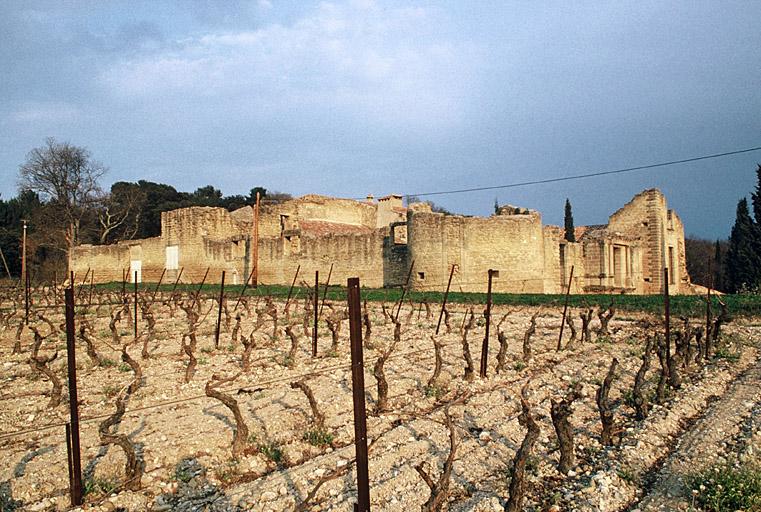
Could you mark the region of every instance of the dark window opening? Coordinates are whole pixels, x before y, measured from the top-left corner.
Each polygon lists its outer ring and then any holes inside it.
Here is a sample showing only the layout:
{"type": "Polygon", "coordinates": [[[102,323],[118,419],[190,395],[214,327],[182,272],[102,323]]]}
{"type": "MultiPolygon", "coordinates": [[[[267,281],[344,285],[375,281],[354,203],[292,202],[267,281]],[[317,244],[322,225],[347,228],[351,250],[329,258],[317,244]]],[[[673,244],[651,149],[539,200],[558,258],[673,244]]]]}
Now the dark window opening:
{"type": "Polygon", "coordinates": [[[423,272],[418,272],[417,275],[419,280],[424,280],[425,278],[425,273],[423,272]]]}

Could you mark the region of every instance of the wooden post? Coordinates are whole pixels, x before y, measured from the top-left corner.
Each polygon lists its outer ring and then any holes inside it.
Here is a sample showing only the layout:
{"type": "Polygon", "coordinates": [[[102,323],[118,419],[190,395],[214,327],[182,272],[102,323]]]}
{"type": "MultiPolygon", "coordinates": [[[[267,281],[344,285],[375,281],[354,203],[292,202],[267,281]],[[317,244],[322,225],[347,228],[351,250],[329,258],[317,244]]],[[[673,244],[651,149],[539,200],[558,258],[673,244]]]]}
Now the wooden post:
{"type": "Polygon", "coordinates": [[[312,356],[317,357],[318,324],[318,310],[319,288],[319,272],[317,269],[315,272],[315,284],[313,292],[314,326],[313,324],[312,341],[312,356]]]}
{"type": "Polygon", "coordinates": [[[435,334],[438,335],[447,302],[451,284],[455,268],[454,263],[451,268],[445,293],[443,298],[442,305],[436,328],[435,334]]]}
{"type": "Polygon", "coordinates": [[[260,193],[256,192],[256,201],[253,208],[254,212],[253,231],[252,276],[252,287],[257,289],[258,283],[258,262],[259,220],[260,198],[260,193]]]}
{"type": "Polygon", "coordinates": [[[485,325],[485,335],[482,344],[480,367],[480,378],[487,378],[487,366],[489,342],[492,299],[492,281],[495,270],[489,268],[488,272],[487,301],[485,315],[486,324],[485,325]]]}
{"type": "Polygon", "coordinates": [[[333,264],[331,263],[327,280],[325,286],[319,312],[320,319],[325,302],[328,291],[329,284],[331,279],[333,267],[333,264]]]}
{"type": "Polygon", "coordinates": [[[292,283],[289,290],[286,302],[284,308],[287,309],[292,295],[292,292],[300,270],[300,264],[299,264],[293,278],[292,283]]]}
{"type": "Polygon", "coordinates": [[[138,336],[138,273],[136,270],[134,273],[134,339],[137,340],[138,336]]]}
{"type": "Polygon", "coordinates": [[[67,346],[67,361],[70,415],[71,461],[70,469],[72,476],[72,485],[70,490],[72,505],[77,506],[82,505],[82,477],[80,451],[79,419],[76,370],[74,310],[74,299],[73,286],[65,290],[65,315],[67,346]]]}
{"type": "Polygon", "coordinates": [[[221,279],[220,294],[219,299],[218,316],[215,333],[215,349],[218,349],[219,343],[220,329],[221,323],[221,319],[224,297],[224,288],[226,271],[222,271],[221,279]]]}
{"type": "Polygon", "coordinates": [[[562,347],[562,339],[566,317],[570,291],[571,286],[573,277],[574,270],[574,266],[572,265],[567,289],[564,303],[564,307],[561,322],[561,326],[556,351],[561,351],[562,347]]]}
{"type": "Polygon", "coordinates": [[[53,277],[53,287],[54,305],[58,305],[57,284],[57,271],[54,270],[53,277]]]}
{"type": "Polygon", "coordinates": [[[347,282],[351,349],[353,407],[354,413],[355,448],[357,472],[358,502],[354,509],[360,512],[370,512],[370,504],[368,458],[365,397],[361,315],[360,287],[359,278],[349,278],[347,282]]]}
{"type": "Polygon", "coordinates": [[[410,266],[406,280],[405,285],[402,291],[402,294],[399,301],[399,305],[394,319],[395,322],[398,321],[398,317],[409,285],[415,261],[413,260],[410,266]]]}
{"type": "Polygon", "coordinates": [[[670,330],[670,308],[669,285],[669,271],[668,267],[664,267],[664,304],[665,326],[666,359],[667,364],[671,364],[670,330]]]}

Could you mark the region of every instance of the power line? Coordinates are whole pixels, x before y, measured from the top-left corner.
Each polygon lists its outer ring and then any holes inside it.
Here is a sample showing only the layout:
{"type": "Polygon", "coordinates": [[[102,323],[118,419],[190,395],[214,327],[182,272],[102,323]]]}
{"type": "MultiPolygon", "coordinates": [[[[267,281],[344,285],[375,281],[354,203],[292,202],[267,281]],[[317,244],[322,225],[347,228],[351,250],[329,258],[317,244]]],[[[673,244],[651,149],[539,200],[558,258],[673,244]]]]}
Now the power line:
{"type": "Polygon", "coordinates": [[[513,183],[502,185],[486,186],[452,190],[417,193],[405,194],[407,197],[412,196],[425,196],[442,195],[502,189],[574,180],[609,175],[620,174],[645,170],[704,160],[713,159],[734,155],[758,151],[761,150],[761,146],[749,148],[682,159],[605,171],[599,171],[576,175],[513,183]]]}

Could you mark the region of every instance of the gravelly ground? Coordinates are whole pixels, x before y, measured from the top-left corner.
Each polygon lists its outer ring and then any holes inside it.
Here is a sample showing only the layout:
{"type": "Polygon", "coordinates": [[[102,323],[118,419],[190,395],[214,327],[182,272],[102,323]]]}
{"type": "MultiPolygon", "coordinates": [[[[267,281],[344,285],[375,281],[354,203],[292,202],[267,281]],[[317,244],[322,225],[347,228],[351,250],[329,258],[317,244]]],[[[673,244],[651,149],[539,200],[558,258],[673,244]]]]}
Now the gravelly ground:
{"type": "MultiPolygon", "coordinates": [[[[614,334],[555,353],[561,311],[544,309],[537,318],[537,331],[532,340],[533,358],[527,365],[522,362],[522,338],[534,310],[495,308],[494,321],[509,313],[501,327],[509,342],[507,371],[495,376],[496,329],[492,329],[489,378],[465,382],[459,329],[465,306],[453,306],[452,334],[442,335],[444,366],[437,390],[425,390],[434,361],[431,337],[436,318],[404,308],[401,342],[386,364],[391,411],[369,417],[371,497],[376,510],[417,510],[430,493],[413,466],[421,463],[437,477],[449,447],[441,404],[467,393],[470,398],[451,408],[460,441],[454,468],[450,510],[467,511],[501,510],[507,497],[508,470],[525,431],[518,423],[520,387],[530,379],[530,401],[540,421],[541,433],[530,466],[528,510],[622,510],[642,497],[642,482],[675,445],[691,420],[701,416],[711,400],[731,389],[736,377],[757,363],[756,347],[746,344],[735,361],[719,360],[702,370],[693,368],[682,389],[663,407],[657,407],[645,422],[637,423],[625,398],[639,365],[644,340],[635,315],[617,316],[610,325],[614,334]],[[549,417],[550,399],[559,397],[573,381],[583,382],[584,397],[576,404],[572,422],[575,428],[578,467],[570,477],[557,473],[557,443],[549,417]],[[593,395],[614,355],[621,363],[611,394],[624,439],[619,448],[607,449],[599,445],[600,425],[593,395]]],[[[329,358],[330,333],[320,325],[320,357],[313,361],[296,312],[301,338],[295,366],[283,366],[291,342],[280,330],[275,340],[270,320],[256,333],[251,369],[223,388],[237,400],[251,433],[248,453],[234,461],[230,450],[234,421],[227,408],[204,394],[204,386],[213,374],[233,375],[239,371],[242,345],[231,343],[229,328],[223,330],[219,349],[213,349],[214,313],[206,316],[199,331],[198,368],[190,383],[183,382],[187,356],[179,354],[182,332],[187,328],[183,312],[156,305],[157,337],[149,359],[141,359],[139,345],[128,350],[143,368],[144,385],[128,399],[127,412],[117,427],[136,444],[145,468],[141,490],[115,493],[124,477],[124,457],[118,447],[100,447],[97,424],[114,411],[113,395],[132,381],[132,371],[120,365],[94,366],[80,346],[78,357],[83,464],[91,481],[87,508],[138,510],[205,510],[267,510],[292,510],[323,476],[338,472],[338,477],[325,483],[317,494],[313,510],[351,510],[356,497],[353,464],[353,433],[347,321],[343,321],[338,356],[329,358]],[[315,394],[333,442],[317,447],[304,440],[304,434],[313,429],[313,419],[304,394],[288,384],[304,377],[315,394]],[[178,463],[204,469],[186,481],[178,476],[178,463]]],[[[17,323],[0,332],[0,379],[5,383],[0,398],[0,453],[7,462],[0,471],[0,502],[10,510],[12,498],[29,510],[68,509],[65,439],[62,424],[69,417],[66,401],[54,408],[46,407],[50,382],[32,373],[28,363],[31,332],[24,330],[21,354],[10,354],[17,323]]],[[[385,322],[379,308],[372,306],[373,348],[365,350],[368,411],[378,400],[371,368],[381,350],[391,342],[393,325],[385,322]]],[[[108,307],[89,314],[96,346],[102,356],[118,363],[120,354],[106,345],[111,343],[108,307]]],[[[41,355],[62,351],[52,366],[65,384],[64,340],[59,332],[44,340],[41,355]]],[[[738,321],[727,328],[734,341],[758,339],[759,327],[738,321]]],[[[485,328],[481,319],[468,338],[477,368],[485,328]]],[[[243,333],[250,333],[256,316],[253,312],[243,318],[243,333]]],[[[132,337],[125,320],[117,327],[125,342],[132,337]]],[[[657,362],[655,357],[649,375],[649,391],[655,384],[657,362]]],[[[37,322],[43,335],[51,332],[47,323],[37,322]]],[[[214,307],[213,301],[205,302],[202,313],[214,307]]]]}

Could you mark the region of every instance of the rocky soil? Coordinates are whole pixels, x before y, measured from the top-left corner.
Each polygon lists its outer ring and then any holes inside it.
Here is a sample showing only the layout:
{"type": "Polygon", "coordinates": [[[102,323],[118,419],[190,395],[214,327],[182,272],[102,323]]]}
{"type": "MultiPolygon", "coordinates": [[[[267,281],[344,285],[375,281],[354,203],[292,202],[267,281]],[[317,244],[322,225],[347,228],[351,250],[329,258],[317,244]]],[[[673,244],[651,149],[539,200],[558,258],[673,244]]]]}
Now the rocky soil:
{"type": "MultiPolygon", "coordinates": [[[[501,511],[507,501],[512,461],[526,431],[519,423],[521,387],[529,381],[529,401],[541,427],[540,437],[529,460],[527,510],[677,510],[691,504],[683,475],[750,446],[757,432],[760,325],[740,318],[726,326],[721,356],[702,368],[693,363],[683,376],[684,384],[642,421],[635,421],[630,392],[646,340],[639,315],[619,314],[612,319],[609,333],[555,352],[562,311],[546,307],[539,312],[529,360],[524,360],[523,337],[536,308],[494,308],[487,379],[465,380],[461,328],[467,305],[452,305],[451,334],[441,334],[443,368],[435,386],[427,386],[434,369],[433,333],[437,318],[417,305],[401,309],[401,339],[384,365],[389,388],[389,408],[380,414],[373,411],[379,398],[372,366],[393,340],[393,327],[376,304],[371,304],[372,338],[364,351],[371,494],[373,509],[395,511],[418,510],[431,493],[415,466],[438,478],[450,449],[443,408],[449,403],[458,441],[448,506],[450,511],[501,511]],[[571,422],[574,428],[576,465],[567,475],[558,473],[558,442],[549,416],[550,399],[560,399],[574,382],[581,382],[583,397],[575,404],[571,422]],[[600,446],[600,420],[594,396],[614,356],[620,362],[610,395],[614,405],[617,445],[600,446]],[[497,322],[507,314],[500,328],[508,342],[505,370],[496,375],[497,322]]],[[[188,356],[180,348],[188,325],[183,311],[160,302],[152,307],[157,332],[147,359],[141,358],[141,341],[127,349],[143,370],[142,386],[128,397],[125,413],[113,429],[128,436],[144,470],[139,491],[124,491],[125,457],[119,446],[101,446],[98,425],[116,410],[115,399],[135,379],[131,368],[123,363],[109,327],[114,306],[91,307],[86,313],[102,364],[94,364],[78,341],[78,372],[83,464],[88,492],[83,510],[292,511],[309,497],[305,510],[351,511],[356,500],[348,320],[342,320],[337,353],[331,353],[331,335],[324,321],[320,324],[319,358],[312,359],[310,343],[301,326],[303,299],[291,306],[291,319],[300,341],[293,359],[281,301],[276,331],[271,316],[243,308],[242,333],[248,335],[262,316],[247,372],[240,369],[244,345],[232,339],[234,314],[227,325],[224,314],[219,348],[214,348],[216,301],[204,300],[202,305],[194,376],[185,383],[188,356]],[[219,388],[236,400],[249,430],[246,449],[235,459],[230,448],[236,423],[229,409],[204,393],[212,375],[232,377],[238,377],[219,388]],[[325,427],[319,430],[305,393],[289,384],[303,379],[314,393],[325,427]]],[[[0,455],[8,462],[0,466],[0,510],[69,510],[67,459],[64,425],[68,418],[65,364],[65,336],[56,328],[62,321],[62,308],[49,308],[43,313],[52,324],[36,319],[31,323],[46,337],[38,354],[59,356],[49,365],[64,384],[63,401],[49,408],[51,382],[28,364],[34,339],[30,329],[21,331],[22,353],[12,353],[20,315],[0,323],[0,455]]],[[[484,333],[483,305],[476,306],[476,324],[467,337],[477,373],[484,333]]],[[[132,342],[132,331],[126,319],[116,324],[119,344],[132,342]]],[[[645,387],[648,394],[654,393],[659,367],[654,355],[645,387]]],[[[345,306],[336,302],[324,315],[337,315],[345,306]]],[[[147,329],[145,319],[140,319],[141,334],[147,329]]],[[[579,311],[571,311],[579,329],[579,311]]]]}

